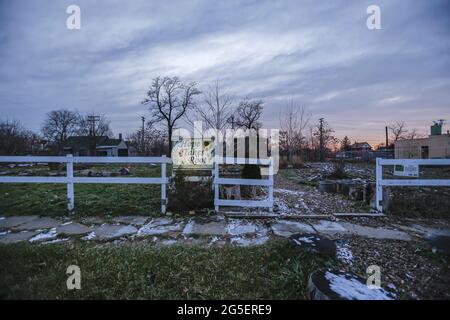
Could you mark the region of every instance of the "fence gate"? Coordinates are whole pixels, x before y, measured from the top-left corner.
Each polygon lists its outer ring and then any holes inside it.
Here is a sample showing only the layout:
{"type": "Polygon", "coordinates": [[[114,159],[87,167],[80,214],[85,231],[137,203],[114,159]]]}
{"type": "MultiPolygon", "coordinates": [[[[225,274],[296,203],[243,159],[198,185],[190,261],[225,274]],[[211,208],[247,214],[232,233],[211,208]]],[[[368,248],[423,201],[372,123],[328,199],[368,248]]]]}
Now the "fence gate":
{"type": "Polygon", "coordinates": [[[261,207],[268,208],[271,212],[273,209],[273,175],[274,171],[273,166],[273,158],[263,159],[235,158],[231,157],[215,157],[214,162],[213,179],[214,189],[214,198],[215,212],[219,211],[220,206],[254,207],[261,207]],[[268,186],[268,195],[266,199],[260,200],[242,200],[220,199],[219,190],[220,185],[239,185],[262,186],[268,186]],[[219,174],[219,166],[223,164],[253,164],[265,167],[268,169],[267,179],[253,179],[231,178],[221,178],[219,174]]]}

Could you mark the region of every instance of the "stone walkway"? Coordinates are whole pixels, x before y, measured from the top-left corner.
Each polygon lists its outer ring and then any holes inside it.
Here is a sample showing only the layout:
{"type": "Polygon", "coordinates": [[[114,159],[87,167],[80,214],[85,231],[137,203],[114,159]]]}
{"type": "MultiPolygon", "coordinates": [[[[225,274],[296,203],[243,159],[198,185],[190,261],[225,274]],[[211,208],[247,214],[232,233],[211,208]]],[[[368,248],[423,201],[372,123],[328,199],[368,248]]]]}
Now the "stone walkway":
{"type": "Polygon", "coordinates": [[[140,216],[121,216],[105,220],[99,217],[84,218],[79,221],[72,221],[67,217],[62,219],[34,216],[9,216],[0,218],[0,243],[12,243],[23,242],[47,244],[71,241],[91,241],[106,242],[115,241],[145,241],[158,245],[172,245],[176,244],[187,245],[194,244],[210,246],[234,245],[239,246],[249,246],[263,244],[270,239],[279,237],[286,238],[296,234],[317,234],[335,240],[351,237],[360,237],[391,240],[408,241],[431,234],[438,234],[446,237],[450,236],[450,229],[432,229],[422,226],[396,226],[396,228],[376,228],[348,222],[313,219],[299,221],[286,219],[256,220],[235,219],[218,216],[203,218],[188,218],[184,219],[164,217],[158,218],[148,218],[140,216]]]}

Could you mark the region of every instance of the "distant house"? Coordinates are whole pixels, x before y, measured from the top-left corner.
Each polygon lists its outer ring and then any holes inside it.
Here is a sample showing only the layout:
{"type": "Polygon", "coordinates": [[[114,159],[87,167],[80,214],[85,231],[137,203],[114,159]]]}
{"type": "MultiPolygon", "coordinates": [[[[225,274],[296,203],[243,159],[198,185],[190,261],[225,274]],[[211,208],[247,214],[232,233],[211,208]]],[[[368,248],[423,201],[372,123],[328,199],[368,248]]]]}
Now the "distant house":
{"type": "Polygon", "coordinates": [[[350,150],[348,151],[340,151],[336,154],[336,158],[345,159],[363,160],[367,160],[371,158],[373,154],[371,145],[369,143],[365,142],[356,142],[350,146],[350,150]]]}
{"type": "Polygon", "coordinates": [[[115,139],[104,136],[99,136],[95,137],[89,136],[73,136],[68,138],[65,142],[63,146],[63,154],[72,154],[75,156],[114,156],[112,157],[121,156],[128,156],[128,147],[126,143],[122,138],[121,134],[119,134],[119,139],[115,139]]]}
{"type": "Polygon", "coordinates": [[[356,142],[352,145],[351,146],[351,151],[356,152],[367,152],[372,150],[372,148],[370,144],[366,142],[356,142]]]}

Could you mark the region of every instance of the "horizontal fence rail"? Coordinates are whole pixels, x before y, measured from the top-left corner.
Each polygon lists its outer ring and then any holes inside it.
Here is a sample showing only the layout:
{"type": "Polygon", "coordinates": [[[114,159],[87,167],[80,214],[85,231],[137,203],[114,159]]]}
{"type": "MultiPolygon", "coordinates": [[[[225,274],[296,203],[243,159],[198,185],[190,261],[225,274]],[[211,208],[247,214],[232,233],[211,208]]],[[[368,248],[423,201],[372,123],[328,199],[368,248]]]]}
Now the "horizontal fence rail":
{"type": "Polygon", "coordinates": [[[274,171],[273,166],[273,158],[264,159],[244,158],[222,157],[214,157],[214,164],[213,174],[214,180],[214,198],[215,212],[219,211],[220,206],[254,207],[259,207],[268,208],[271,212],[273,208],[273,175],[274,171]],[[251,164],[265,166],[269,166],[269,172],[268,179],[251,179],[229,178],[221,178],[219,174],[219,164],[251,164]],[[220,185],[239,185],[262,186],[268,186],[268,196],[266,199],[258,200],[220,199],[219,192],[220,185]]]}
{"type": "Polygon", "coordinates": [[[0,162],[7,163],[15,163],[19,162],[26,163],[66,163],[66,177],[34,176],[0,176],[0,183],[60,183],[67,184],[67,204],[69,212],[74,210],[74,183],[95,184],[157,184],[161,185],[161,212],[165,214],[167,202],[166,188],[168,181],[166,174],[166,164],[171,163],[171,159],[164,155],[160,157],[73,157],[71,154],[66,156],[0,156],[0,162]],[[154,178],[138,177],[125,177],[121,178],[111,177],[74,177],[73,164],[76,163],[131,163],[152,164],[156,163],[161,164],[161,177],[154,178]]]}
{"type": "Polygon", "coordinates": [[[421,179],[417,178],[409,179],[383,179],[383,166],[389,166],[404,165],[402,166],[412,165],[420,167],[421,166],[450,166],[450,159],[386,159],[376,158],[376,207],[378,212],[383,212],[383,187],[386,186],[450,186],[450,179],[421,179]]]}

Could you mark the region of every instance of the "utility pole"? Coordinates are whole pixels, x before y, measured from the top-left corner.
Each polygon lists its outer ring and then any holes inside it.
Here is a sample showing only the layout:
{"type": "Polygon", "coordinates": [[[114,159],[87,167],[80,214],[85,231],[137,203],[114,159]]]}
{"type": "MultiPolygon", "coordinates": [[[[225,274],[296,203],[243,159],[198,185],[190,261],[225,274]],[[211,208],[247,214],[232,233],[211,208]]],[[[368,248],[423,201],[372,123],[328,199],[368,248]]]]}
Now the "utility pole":
{"type": "Polygon", "coordinates": [[[89,115],[87,120],[90,124],[90,131],[89,135],[95,137],[96,133],[95,132],[95,123],[100,121],[100,116],[93,115],[89,115]]]}
{"type": "Polygon", "coordinates": [[[144,143],[145,139],[145,117],[143,116],[141,116],[142,123],[142,127],[141,142],[141,149],[143,153],[145,150],[145,141],[144,143]]]}
{"type": "Polygon", "coordinates": [[[97,116],[93,114],[94,115],[89,115],[87,118],[87,120],[90,124],[90,134],[89,132],[90,140],[90,155],[94,155],[95,157],[96,149],[96,138],[95,140],[96,132],[95,133],[96,122],[100,122],[100,116],[97,116]]]}
{"type": "Polygon", "coordinates": [[[388,149],[388,126],[386,126],[385,129],[385,136],[386,150],[388,149]]]}
{"type": "Polygon", "coordinates": [[[320,161],[324,161],[324,135],[323,128],[324,118],[320,118],[319,121],[319,153],[320,161]]]}

